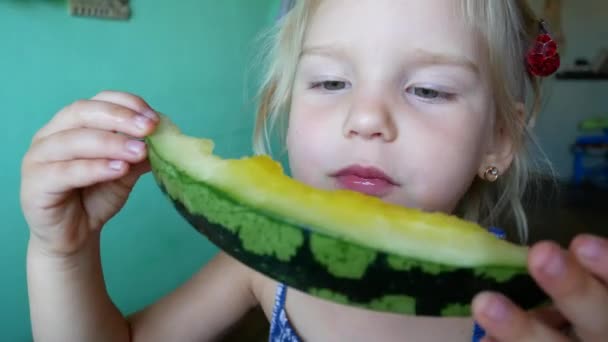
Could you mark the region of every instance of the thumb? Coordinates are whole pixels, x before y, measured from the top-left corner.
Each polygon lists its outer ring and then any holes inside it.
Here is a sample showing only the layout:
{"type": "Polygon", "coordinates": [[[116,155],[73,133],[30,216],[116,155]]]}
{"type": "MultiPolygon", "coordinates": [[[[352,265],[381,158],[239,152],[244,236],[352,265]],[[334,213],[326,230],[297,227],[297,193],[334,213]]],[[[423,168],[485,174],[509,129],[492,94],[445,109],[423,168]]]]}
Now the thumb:
{"type": "Polygon", "coordinates": [[[148,159],[145,160],[136,164],[132,165],[129,171],[122,179],[123,184],[129,188],[132,188],[140,176],[150,171],[151,167],[148,159]]]}

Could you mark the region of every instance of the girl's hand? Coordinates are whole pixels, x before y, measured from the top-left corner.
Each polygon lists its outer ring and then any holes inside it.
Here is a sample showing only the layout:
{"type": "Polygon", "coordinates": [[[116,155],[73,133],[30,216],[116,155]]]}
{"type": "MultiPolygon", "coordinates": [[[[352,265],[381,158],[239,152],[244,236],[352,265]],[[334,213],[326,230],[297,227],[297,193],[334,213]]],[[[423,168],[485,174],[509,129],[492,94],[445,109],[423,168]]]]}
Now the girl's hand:
{"type": "Polygon", "coordinates": [[[549,341],[553,342],[572,341],[608,341],[608,240],[597,236],[582,234],[573,240],[567,252],[553,242],[540,242],[531,247],[528,263],[531,274],[540,286],[553,300],[555,310],[547,310],[543,313],[524,311],[499,294],[487,293],[479,294],[472,302],[474,318],[486,331],[486,341],[515,341],[519,342],[532,341],[549,341]],[[570,333],[563,331],[569,324],[571,329],[570,333]]]}
{"type": "Polygon", "coordinates": [[[149,170],[144,143],[131,137],[141,138],[153,131],[158,120],[157,116],[144,100],[131,94],[115,92],[102,92],[91,99],[78,101],[62,109],[43,127],[34,136],[29,150],[25,155],[22,162],[21,205],[30,230],[30,241],[41,251],[48,254],[63,256],[79,251],[93,231],[97,231],[123,206],[134,184],[140,175],[149,170]]]}

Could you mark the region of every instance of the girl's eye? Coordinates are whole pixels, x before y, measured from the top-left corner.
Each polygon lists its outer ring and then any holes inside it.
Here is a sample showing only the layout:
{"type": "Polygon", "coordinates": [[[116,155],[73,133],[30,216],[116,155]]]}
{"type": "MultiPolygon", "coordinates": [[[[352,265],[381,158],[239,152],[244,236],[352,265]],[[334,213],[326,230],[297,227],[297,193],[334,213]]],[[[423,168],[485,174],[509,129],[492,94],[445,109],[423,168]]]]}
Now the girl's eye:
{"type": "Polygon", "coordinates": [[[432,89],[416,87],[415,89],[414,87],[414,94],[417,96],[429,99],[433,99],[438,97],[441,94],[437,91],[432,89]]]}
{"type": "Polygon", "coordinates": [[[346,82],[342,81],[332,80],[328,80],[330,81],[325,81],[313,83],[312,88],[315,88],[322,87],[326,90],[331,90],[329,91],[336,90],[341,90],[345,88],[346,88],[346,82]]]}
{"type": "Polygon", "coordinates": [[[414,87],[408,90],[408,92],[413,94],[416,96],[421,98],[425,100],[448,100],[452,98],[452,94],[447,93],[439,91],[434,89],[421,87],[414,87]]]}

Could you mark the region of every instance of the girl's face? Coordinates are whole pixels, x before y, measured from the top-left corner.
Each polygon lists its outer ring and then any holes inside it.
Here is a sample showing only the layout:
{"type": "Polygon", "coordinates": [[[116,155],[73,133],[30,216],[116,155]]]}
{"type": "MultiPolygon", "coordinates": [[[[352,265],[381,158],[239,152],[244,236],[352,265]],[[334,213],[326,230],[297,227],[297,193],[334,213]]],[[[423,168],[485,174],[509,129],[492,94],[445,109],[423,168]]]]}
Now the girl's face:
{"type": "Polygon", "coordinates": [[[324,0],[312,18],[306,35],[294,85],[287,138],[290,166],[294,177],[312,186],[327,189],[345,188],[366,193],[396,204],[430,210],[452,211],[475,177],[482,174],[487,166],[494,165],[502,171],[510,161],[508,141],[495,128],[492,94],[487,77],[487,67],[478,38],[468,30],[457,14],[457,0],[404,1],[400,0],[324,0]]]}

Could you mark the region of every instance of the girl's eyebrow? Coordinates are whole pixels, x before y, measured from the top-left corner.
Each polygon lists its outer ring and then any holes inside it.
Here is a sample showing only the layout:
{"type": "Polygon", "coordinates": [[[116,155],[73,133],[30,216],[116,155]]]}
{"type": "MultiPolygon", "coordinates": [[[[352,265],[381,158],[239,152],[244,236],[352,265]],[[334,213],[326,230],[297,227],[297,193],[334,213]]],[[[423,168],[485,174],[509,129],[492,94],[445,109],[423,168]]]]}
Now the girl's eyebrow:
{"type": "Polygon", "coordinates": [[[417,49],[414,53],[412,59],[413,63],[425,65],[432,65],[436,64],[441,65],[451,65],[461,67],[469,70],[475,74],[479,74],[479,67],[475,63],[465,56],[453,55],[441,53],[432,52],[427,50],[417,49]]]}
{"type": "MultiPolygon", "coordinates": [[[[475,74],[479,74],[480,71],[477,65],[467,57],[457,55],[453,55],[421,49],[417,49],[412,53],[408,55],[408,61],[414,64],[421,65],[450,65],[465,68],[475,74]]],[[[300,57],[308,55],[314,55],[339,59],[344,59],[348,55],[345,49],[336,45],[311,45],[309,46],[304,46],[301,52],[300,57]]]]}
{"type": "Polygon", "coordinates": [[[344,49],[337,46],[329,45],[320,45],[314,46],[304,46],[300,54],[300,57],[307,55],[315,55],[333,58],[345,58],[347,54],[344,49]]]}

